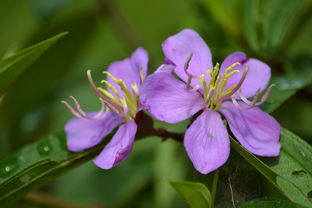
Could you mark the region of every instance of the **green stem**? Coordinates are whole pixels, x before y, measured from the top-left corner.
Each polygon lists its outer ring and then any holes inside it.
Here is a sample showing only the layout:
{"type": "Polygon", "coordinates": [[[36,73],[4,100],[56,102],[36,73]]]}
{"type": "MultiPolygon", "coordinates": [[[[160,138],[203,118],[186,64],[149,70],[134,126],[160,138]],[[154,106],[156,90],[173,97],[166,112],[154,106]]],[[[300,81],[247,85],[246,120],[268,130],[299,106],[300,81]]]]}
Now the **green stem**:
{"type": "Polygon", "coordinates": [[[213,208],[215,203],[215,199],[217,187],[219,175],[219,169],[215,170],[217,171],[214,171],[213,179],[210,191],[211,191],[211,202],[210,207],[213,208]]]}

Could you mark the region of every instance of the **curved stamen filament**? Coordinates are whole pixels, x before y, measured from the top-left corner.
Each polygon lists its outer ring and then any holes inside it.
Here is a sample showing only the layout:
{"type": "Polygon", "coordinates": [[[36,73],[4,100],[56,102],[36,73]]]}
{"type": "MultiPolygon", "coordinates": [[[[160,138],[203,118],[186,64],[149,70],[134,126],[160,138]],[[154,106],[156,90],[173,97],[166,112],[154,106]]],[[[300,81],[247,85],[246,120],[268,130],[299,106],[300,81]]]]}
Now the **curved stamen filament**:
{"type": "Polygon", "coordinates": [[[86,115],[86,114],[82,109],[80,106],[79,102],[72,96],[70,96],[70,97],[74,103],[75,106],[77,110],[75,110],[65,101],[61,101],[66,107],[75,117],[90,120],[96,120],[101,119],[105,112],[106,112],[105,105],[102,101],[101,104],[101,108],[99,112],[94,116],[91,117],[86,115]]]}
{"type": "MultiPolygon", "coordinates": [[[[107,91],[102,89],[101,91],[115,103],[122,107],[122,111],[119,111],[125,116],[126,120],[130,120],[135,117],[136,113],[138,109],[138,96],[139,90],[136,82],[130,85],[130,89],[129,90],[124,81],[115,77],[110,73],[104,70],[103,74],[105,74],[114,82],[119,86],[125,97],[121,97],[116,88],[113,88],[116,92],[114,93],[119,95],[117,100],[112,94],[108,94],[108,92],[107,91]]],[[[101,83],[106,84],[110,82],[105,81],[101,83]]],[[[110,83],[111,87],[108,86],[110,89],[114,87],[110,83]]]]}
{"type": "Polygon", "coordinates": [[[139,69],[140,79],[141,84],[143,82],[145,78],[145,74],[143,69],[140,65],[139,69]]]}
{"type": "MultiPolygon", "coordinates": [[[[245,108],[244,108],[240,106],[239,109],[245,109],[243,110],[250,109],[251,107],[255,107],[260,105],[265,102],[269,95],[274,85],[273,83],[272,85],[270,85],[264,94],[259,102],[257,102],[258,100],[259,95],[261,91],[262,90],[258,89],[252,101],[249,101],[242,93],[240,89],[238,92],[238,94],[240,98],[243,102],[249,106],[250,107],[245,108]]],[[[232,98],[232,100],[235,105],[239,105],[239,104],[236,100],[235,95],[233,95],[232,98]]]]}
{"type": "MultiPolygon", "coordinates": [[[[227,80],[235,74],[239,72],[239,70],[235,70],[231,71],[235,66],[239,65],[239,63],[235,63],[228,67],[224,72],[225,73],[220,73],[220,65],[217,63],[213,71],[209,70],[207,70],[207,74],[211,75],[210,76],[210,81],[208,86],[207,82],[204,78],[205,74],[201,75],[200,80],[201,83],[203,87],[203,92],[204,102],[206,105],[206,107],[214,110],[218,108],[221,103],[220,99],[225,96],[229,94],[234,90],[238,87],[237,86],[233,86],[227,89],[225,93],[224,92],[224,88],[226,87],[227,81],[227,80]]],[[[240,83],[237,84],[240,85],[240,83]]]]}
{"type": "Polygon", "coordinates": [[[86,116],[86,114],[82,109],[79,103],[75,97],[74,96],[70,96],[70,100],[71,98],[74,103],[80,115],[81,114],[82,116],[86,116]]]}
{"type": "Polygon", "coordinates": [[[216,100],[217,103],[226,100],[232,96],[235,92],[239,90],[243,83],[245,79],[248,72],[248,66],[246,65],[244,72],[238,84],[228,93],[216,100]]]}
{"type": "Polygon", "coordinates": [[[87,72],[87,76],[90,84],[92,88],[95,92],[102,100],[102,101],[106,103],[106,104],[112,111],[117,113],[122,111],[123,110],[121,106],[119,106],[114,103],[108,98],[101,93],[95,85],[91,75],[91,70],[88,70],[87,72]]]}
{"type": "Polygon", "coordinates": [[[116,95],[119,99],[120,97],[118,90],[106,80],[101,80],[101,83],[107,86],[110,90],[114,92],[115,96],[116,95]]]}
{"type": "Polygon", "coordinates": [[[258,100],[259,95],[261,91],[260,89],[257,90],[255,96],[254,96],[252,101],[249,101],[244,95],[243,97],[242,90],[240,89],[238,90],[238,94],[240,98],[240,99],[248,105],[250,106],[255,105],[258,100]]]}

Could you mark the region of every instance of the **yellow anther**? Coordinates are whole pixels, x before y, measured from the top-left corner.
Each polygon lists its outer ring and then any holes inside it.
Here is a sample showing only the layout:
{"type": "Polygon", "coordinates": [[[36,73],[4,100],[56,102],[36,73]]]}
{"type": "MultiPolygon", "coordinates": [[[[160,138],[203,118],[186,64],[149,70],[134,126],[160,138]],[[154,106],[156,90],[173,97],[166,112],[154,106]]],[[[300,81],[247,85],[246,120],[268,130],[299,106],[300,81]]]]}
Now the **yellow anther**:
{"type": "Polygon", "coordinates": [[[234,63],[227,68],[224,73],[226,74],[236,66],[241,64],[238,62],[236,62],[234,63]]]}
{"type": "Polygon", "coordinates": [[[120,79],[115,78],[112,74],[106,71],[103,71],[103,74],[105,74],[111,78],[115,83],[119,84],[119,83],[123,81],[120,79]]]}
{"type": "Polygon", "coordinates": [[[122,104],[110,93],[106,90],[102,88],[98,88],[98,90],[102,93],[113,102],[118,105],[122,107],[122,104]]]}
{"type": "Polygon", "coordinates": [[[132,84],[131,85],[132,91],[136,97],[137,96],[138,96],[139,91],[138,87],[136,83],[132,84]]]}
{"type": "Polygon", "coordinates": [[[120,97],[118,90],[112,85],[107,81],[106,80],[102,80],[101,83],[104,84],[111,90],[115,93],[117,97],[120,97]]]}
{"type": "Polygon", "coordinates": [[[219,65],[217,62],[216,66],[215,66],[213,71],[211,75],[213,77],[211,77],[214,81],[217,76],[219,72],[219,65]]]}
{"type": "Polygon", "coordinates": [[[241,72],[239,70],[235,70],[229,73],[225,74],[225,78],[226,80],[235,74],[241,72]]]}
{"type": "Polygon", "coordinates": [[[209,69],[204,73],[207,74],[212,74],[213,70],[209,69]]]}
{"type": "Polygon", "coordinates": [[[132,97],[131,94],[128,89],[126,85],[123,81],[123,80],[115,78],[112,74],[106,71],[104,71],[103,74],[107,74],[112,80],[113,81],[120,86],[121,89],[124,93],[128,100],[129,98],[131,101],[132,97]]]}
{"type": "Polygon", "coordinates": [[[206,81],[204,77],[204,75],[200,75],[200,77],[199,77],[201,84],[202,82],[203,88],[204,97],[207,97],[207,93],[209,92],[207,92],[208,88],[207,90],[207,85],[206,81]]]}
{"type": "Polygon", "coordinates": [[[221,97],[227,94],[233,90],[236,86],[237,85],[234,85],[230,87],[224,92],[223,93],[220,97],[221,97]]]}

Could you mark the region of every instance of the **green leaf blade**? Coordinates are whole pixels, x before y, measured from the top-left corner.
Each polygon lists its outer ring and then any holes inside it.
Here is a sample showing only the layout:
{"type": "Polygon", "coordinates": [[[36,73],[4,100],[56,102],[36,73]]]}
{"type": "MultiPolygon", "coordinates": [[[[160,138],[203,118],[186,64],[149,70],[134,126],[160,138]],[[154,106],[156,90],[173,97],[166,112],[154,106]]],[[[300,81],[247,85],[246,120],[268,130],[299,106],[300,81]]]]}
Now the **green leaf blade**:
{"type": "Polygon", "coordinates": [[[64,32],[46,40],[24,49],[17,52],[4,57],[0,60],[0,95],[4,94],[4,93],[7,89],[25,69],[37,59],[50,47],[54,44],[62,37],[68,33],[64,32]]]}
{"type": "Polygon", "coordinates": [[[100,152],[104,144],[99,145],[95,147],[82,152],[74,153],[67,150],[65,134],[63,132],[48,137],[25,147],[10,157],[0,163],[0,204],[9,204],[14,201],[19,199],[27,193],[45,183],[55,177],[78,165],[90,160],[97,154],[100,152]]]}
{"type": "Polygon", "coordinates": [[[304,208],[304,207],[298,204],[294,203],[291,202],[286,200],[268,199],[256,199],[243,204],[243,205],[240,206],[240,208],[263,208],[267,207],[274,208],[304,208]]]}
{"type": "Polygon", "coordinates": [[[309,194],[312,189],[312,183],[311,166],[310,162],[312,158],[312,150],[311,146],[295,135],[285,129],[282,129],[281,134],[281,144],[282,144],[280,156],[275,158],[268,158],[264,159],[264,162],[238,144],[234,139],[231,139],[231,143],[235,150],[253,166],[284,194],[290,200],[303,206],[312,207],[312,203],[309,198],[309,194]]]}
{"type": "Polygon", "coordinates": [[[171,184],[189,206],[189,207],[194,208],[212,208],[210,207],[211,201],[211,194],[207,187],[204,184],[191,182],[186,182],[180,181],[182,182],[170,182],[171,184]]]}

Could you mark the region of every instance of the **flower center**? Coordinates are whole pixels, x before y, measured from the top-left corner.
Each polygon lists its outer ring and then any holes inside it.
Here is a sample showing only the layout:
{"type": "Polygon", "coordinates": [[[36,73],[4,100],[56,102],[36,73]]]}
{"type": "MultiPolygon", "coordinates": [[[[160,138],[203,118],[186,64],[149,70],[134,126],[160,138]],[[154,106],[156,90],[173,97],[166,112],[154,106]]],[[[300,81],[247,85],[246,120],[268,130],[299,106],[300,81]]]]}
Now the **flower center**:
{"type": "Polygon", "coordinates": [[[89,81],[93,89],[99,97],[102,102],[105,103],[108,108],[115,113],[123,115],[126,120],[129,121],[135,118],[136,114],[138,110],[138,87],[136,83],[132,84],[129,90],[125,83],[122,79],[118,79],[108,72],[104,70],[103,74],[106,74],[118,87],[119,85],[120,90],[117,90],[109,81],[103,80],[100,82],[108,88],[106,89],[99,87],[96,87],[91,76],[91,72],[89,70],[87,73],[89,81]],[[119,94],[123,91],[123,95],[119,94]],[[109,88],[111,92],[108,91],[109,88]]]}
{"type": "MultiPolygon", "coordinates": [[[[233,76],[235,74],[241,72],[238,70],[233,70],[234,67],[240,64],[241,63],[235,63],[229,66],[224,72],[225,73],[218,73],[220,72],[220,68],[218,62],[212,71],[210,68],[205,74],[202,74],[199,78],[201,83],[203,87],[203,95],[204,103],[206,104],[205,107],[212,110],[217,110],[220,106],[222,102],[223,101],[228,98],[239,89],[242,83],[241,83],[239,82],[235,85],[231,86],[226,89],[224,88],[227,86],[227,82],[229,78],[233,76]],[[208,84],[205,78],[206,75],[210,75],[210,80],[208,84]]],[[[242,82],[245,79],[246,73],[244,73],[242,78],[242,82]]],[[[247,68],[245,71],[247,72],[247,68]]]]}

